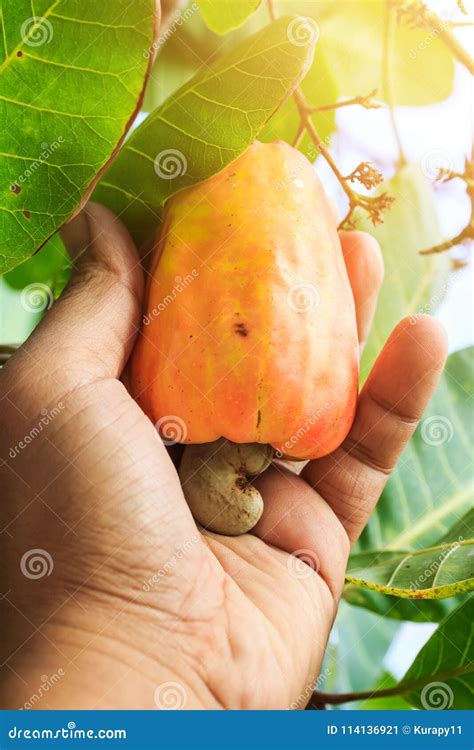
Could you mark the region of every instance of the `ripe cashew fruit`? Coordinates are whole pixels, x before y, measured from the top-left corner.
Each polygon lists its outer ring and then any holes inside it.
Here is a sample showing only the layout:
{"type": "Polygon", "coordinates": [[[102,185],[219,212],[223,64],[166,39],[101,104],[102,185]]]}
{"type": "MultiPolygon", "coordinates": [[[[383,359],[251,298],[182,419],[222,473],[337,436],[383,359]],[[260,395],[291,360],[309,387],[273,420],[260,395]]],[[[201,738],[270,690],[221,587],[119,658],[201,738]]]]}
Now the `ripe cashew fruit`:
{"type": "Polygon", "coordinates": [[[286,142],[254,143],[243,155],[215,176],[174,196],[167,204],[150,271],[143,324],[130,362],[131,391],[145,412],[160,427],[166,440],[166,419],[183,425],[178,440],[194,446],[185,450],[180,474],[185,494],[198,522],[221,533],[241,533],[254,526],[263,508],[245,479],[257,474],[248,453],[258,449],[257,465],[263,469],[269,463],[265,445],[288,458],[307,459],[324,456],[337,448],[345,438],[354,418],[358,384],[358,345],[354,303],[335,224],[323,187],[308,160],[286,142]],[[240,489],[241,505],[234,495],[240,489]],[[247,513],[246,497],[253,508],[247,513]]]}

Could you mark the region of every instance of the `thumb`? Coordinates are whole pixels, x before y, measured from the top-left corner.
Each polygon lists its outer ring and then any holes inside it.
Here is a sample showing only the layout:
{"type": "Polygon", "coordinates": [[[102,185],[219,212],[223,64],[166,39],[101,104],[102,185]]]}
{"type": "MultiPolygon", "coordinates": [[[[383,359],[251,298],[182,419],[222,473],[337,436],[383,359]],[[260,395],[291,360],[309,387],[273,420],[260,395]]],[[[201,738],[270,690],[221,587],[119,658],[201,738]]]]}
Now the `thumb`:
{"type": "Polygon", "coordinates": [[[64,230],[63,237],[71,252],[74,271],[68,287],[33,333],[8,364],[8,369],[16,370],[21,380],[31,383],[32,369],[36,387],[40,388],[43,381],[50,394],[55,385],[63,392],[100,378],[119,378],[131,350],[139,325],[143,284],[143,275],[135,247],[124,225],[106,207],[90,203],[64,230]]]}

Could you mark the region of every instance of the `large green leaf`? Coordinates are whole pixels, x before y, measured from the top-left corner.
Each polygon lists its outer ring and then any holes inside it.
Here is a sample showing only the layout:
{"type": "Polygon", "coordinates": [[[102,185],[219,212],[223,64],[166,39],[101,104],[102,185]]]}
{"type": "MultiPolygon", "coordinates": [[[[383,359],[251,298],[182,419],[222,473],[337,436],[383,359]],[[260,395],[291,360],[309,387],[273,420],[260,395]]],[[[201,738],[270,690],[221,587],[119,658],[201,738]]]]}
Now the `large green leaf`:
{"type": "Polygon", "coordinates": [[[358,543],[358,551],[397,549],[419,550],[435,544],[459,521],[464,528],[467,521],[462,517],[472,508],[473,487],[472,474],[472,446],[474,442],[474,420],[472,411],[474,346],[450,355],[442,378],[435,395],[417,430],[403,453],[396,471],[389,480],[378,504],[358,543]]]}
{"type": "Polygon", "coordinates": [[[442,299],[447,286],[447,259],[436,256],[419,256],[419,250],[436,244],[441,238],[430,183],[414,164],[402,168],[398,174],[384,183],[383,190],[395,198],[395,202],[385,214],[383,223],[374,227],[366,215],[357,214],[356,227],[372,234],[380,244],[384,258],[385,274],[371,331],[363,356],[361,366],[361,379],[365,379],[391,330],[405,315],[433,311],[442,299]]]}
{"type": "MultiPolygon", "coordinates": [[[[364,587],[353,582],[347,583],[344,590],[344,599],[352,605],[365,608],[387,617],[404,620],[439,622],[459,603],[459,594],[456,590],[457,598],[455,606],[452,601],[429,599],[423,598],[423,592],[418,593],[421,585],[429,588],[429,581],[435,577],[439,566],[445,563],[445,555],[435,556],[427,570],[422,572],[422,580],[415,584],[415,596],[413,600],[383,593],[378,588],[364,587]]],[[[445,546],[447,552],[456,551],[456,545],[463,541],[470,539],[474,536],[474,510],[470,510],[436,541],[439,548],[445,546]]],[[[393,553],[389,551],[383,551],[379,553],[373,551],[367,553],[353,554],[348,565],[349,578],[356,568],[358,562],[368,557],[374,559],[376,563],[380,560],[390,558],[393,553]]],[[[472,579],[472,556],[470,557],[471,564],[468,573],[472,579]]]]}
{"type": "MultiPolygon", "coordinates": [[[[387,100],[384,71],[386,15],[389,4],[386,0],[279,0],[278,7],[285,13],[297,12],[314,18],[318,24],[320,32],[320,48],[338,84],[340,97],[350,97],[367,94],[375,88],[380,99],[387,100]]],[[[393,29],[393,52],[388,62],[394,104],[409,105],[425,105],[440,101],[448,97],[452,90],[454,81],[454,65],[451,53],[437,34],[405,22],[398,24],[394,18],[393,29]]]]}
{"type": "Polygon", "coordinates": [[[448,599],[410,599],[397,597],[362,587],[358,585],[347,583],[343,595],[345,601],[354,606],[366,609],[381,616],[403,621],[424,622],[440,622],[459,602],[459,597],[448,599]]]}
{"type": "Polygon", "coordinates": [[[134,132],[97,187],[94,197],[121,216],[139,244],[151,235],[159,222],[161,206],[168,197],[180,190],[205,179],[225,167],[251,144],[269,118],[295,88],[312,62],[315,40],[311,40],[304,46],[293,45],[287,33],[291,18],[282,18],[246,40],[235,49],[203,69],[160,107],[134,132]]]}
{"type": "Polygon", "coordinates": [[[413,706],[426,709],[471,709],[473,704],[474,687],[474,598],[470,597],[466,602],[447,616],[440,624],[438,628],[418,654],[413,663],[401,681],[399,687],[407,683],[414,687],[404,692],[404,698],[413,706]]]}
{"type": "Polygon", "coordinates": [[[262,0],[200,0],[200,6],[202,14],[208,27],[216,33],[223,34],[242,25],[251,14],[257,9],[262,0]]]}
{"type": "Polygon", "coordinates": [[[420,599],[424,598],[435,599],[447,597],[473,590],[474,586],[474,540],[469,540],[439,545],[414,553],[406,551],[402,552],[390,551],[360,553],[352,556],[346,574],[346,581],[383,593],[405,598],[420,599]]]}
{"type": "Polygon", "coordinates": [[[31,255],[60,227],[87,196],[99,175],[122,140],[139,105],[150,60],[144,53],[153,41],[156,20],[154,0],[116,0],[112,3],[84,2],[76,0],[5,0],[0,6],[0,116],[2,123],[0,134],[0,272],[7,271],[31,255]]]}

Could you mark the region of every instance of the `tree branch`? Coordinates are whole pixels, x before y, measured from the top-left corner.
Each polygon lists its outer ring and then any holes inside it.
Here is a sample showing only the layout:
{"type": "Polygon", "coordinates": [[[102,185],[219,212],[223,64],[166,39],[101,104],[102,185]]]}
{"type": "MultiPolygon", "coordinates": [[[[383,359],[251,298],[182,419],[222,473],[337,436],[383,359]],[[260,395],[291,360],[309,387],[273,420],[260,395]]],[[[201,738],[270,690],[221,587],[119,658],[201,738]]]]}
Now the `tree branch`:
{"type": "Polygon", "coordinates": [[[467,68],[470,73],[474,74],[474,61],[464,47],[458,40],[451,30],[449,22],[445,22],[435,13],[427,8],[421,0],[407,3],[406,0],[390,0],[392,4],[397,10],[398,18],[401,19],[405,16],[415,25],[430,29],[438,36],[451,51],[454,57],[467,68]]]}
{"type": "Polygon", "coordinates": [[[468,665],[459,667],[432,675],[427,676],[411,682],[400,683],[390,688],[347,693],[327,693],[323,691],[314,691],[312,697],[309,702],[308,707],[315,708],[322,704],[337,705],[350,702],[397,696],[420,689],[434,680],[443,681],[474,671],[474,665],[468,665]]]}
{"type": "MultiPolygon", "coordinates": [[[[383,176],[367,162],[362,162],[351,174],[346,177],[342,174],[325,144],[319,135],[311,118],[313,113],[312,108],[308,104],[300,88],[296,88],[293,95],[300,117],[300,124],[293,145],[298,146],[301,142],[305,132],[307,132],[317,149],[327,162],[335,175],[348,199],[349,203],[348,212],[339,226],[352,225],[351,221],[354,210],[358,207],[366,211],[369,215],[374,225],[381,222],[381,212],[390,206],[394,199],[386,193],[375,196],[363,196],[352,189],[349,183],[357,180],[367,187],[371,181],[371,187],[383,181],[383,176]]],[[[267,0],[267,7],[272,20],[276,20],[278,16],[273,0],[267,0]]],[[[367,97],[357,97],[357,99],[367,99],[367,97]]]]}

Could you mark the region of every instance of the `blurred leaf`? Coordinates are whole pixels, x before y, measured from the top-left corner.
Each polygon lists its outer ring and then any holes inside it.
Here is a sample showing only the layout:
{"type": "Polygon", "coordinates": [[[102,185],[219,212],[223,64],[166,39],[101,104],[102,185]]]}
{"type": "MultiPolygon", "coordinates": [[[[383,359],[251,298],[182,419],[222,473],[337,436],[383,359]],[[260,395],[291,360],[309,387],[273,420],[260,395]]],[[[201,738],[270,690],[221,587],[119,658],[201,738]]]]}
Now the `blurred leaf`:
{"type": "Polygon", "coordinates": [[[0,275],[0,345],[12,345],[16,346],[24,342],[40,320],[42,315],[41,311],[35,312],[28,309],[22,303],[22,299],[20,291],[12,288],[5,281],[4,277],[0,275]]]}
{"type": "MultiPolygon", "coordinates": [[[[317,44],[314,62],[301,84],[301,88],[309,105],[313,107],[322,106],[336,102],[338,98],[337,85],[325,58],[317,44]]],[[[293,96],[285,104],[271,119],[260,135],[260,140],[267,142],[277,140],[283,140],[291,144],[295,141],[300,122],[300,116],[293,96]]],[[[335,110],[329,110],[313,114],[312,120],[321,138],[328,144],[336,125],[335,110]]],[[[299,150],[306,155],[313,163],[319,154],[310,137],[306,133],[299,146],[299,150]]]]}
{"type": "Polygon", "coordinates": [[[414,435],[402,455],[396,470],[390,479],[358,543],[356,551],[399,549],[421,549],[434,544],[458,522],[467,523],[461,519],[472,507],[473,486],[471,466],[474,424],[472,407],[474,354],[474,346],[450,355],[443,375],[435,395],[414,435]]]}
{"type": "MultiPolygon", "coordinates": [[[[339,86],[339,97],[350,97],[366,94],[376,88],[378,99],[387,100],[384,86],[383,66],[386,14],[388,3],[384,0],[310,0],[280,0],[278,6],[282,13],[296,13],[314,18],[320,30],[319,48],[339,86]]],[[[393,103],[401,105],[426,105],[444,100],[451,94],[454,82],[454,66],[452,54],[436,33],[428,29],[410,27],[407,23],[395,22],[392,58],[389,63],[393,93],[393,103]]]]}
{"type": "Polygon", "coordinates": [[[431,185],[416,165],[408,165],[392,178],[383,183],[382,190],[395,198],[395,202],[384,214],[383,223],[374,227],[368,217],[356,212],[356,228],[370,232],[380,243],[384,260],[385,274],[370,335],[365,348],[361,365],[361,379],[365,379],[391,331],[401,318],[412,313],[430,312],[441,302],[447,287],[448,259],[437,256],[424,257],[417,254],[419,250],[437,244],[441,238],[434,205],[431,185]]]}
{"type": "Polygon", "coordinates": [[[357,554],[351,556],[346,574],[346,581],[375,591],[400,597],[416,599],[428,598],[433,599],[444,598],[474,590],[474,540],[464,540],[439,545],[417,552],[376,551],[357,554]]]}
{"type": "MultiPolygon", "coordinates": [[[[397,695],[365,700],[357,704],[350,707],[359,710],[409,710],[410,706],[402,697],[397,695]]],[[[390,673],[384,673],[379,680],[374,686],[374,691],[382,690],[393,687],[398,683],[390,673]]]]}
{"type": "Polygon", "coordinates": [[[206,23],[211,30],[219,34],[223,34],[242,25],[253,12],[257,9],[260,4],[261,0],[200,0],[200,4],[201,12],[206,23]]]}
{"type": "Polygon", "coordinates": [[[474,681],[474,598],[470,597],[467,601],[447,616],[418,654],[413,663],[401,681],[400,687],[407,683],[415,683],[417,687],[404,694],[404,698],[414,707],[428,709],[471,709],[473,704],[474,681]]]}
{"type": "Polygon", "coordinates": [[[171,25],[170,29],[159,38],[157,55],[147,84],[143,106],[144,112],[150,112],[158,107],[174,92],[192,78],[201,67],[210,65],[218,55],[222,54],[232,48],[232,40],[239,34],[232,34],[223,38],[210,30],[205,24],[201,14],[193,10],[198,4],[190,1],[181,13],[182,22],[176,26],[171,25]]]}
{"type": "Polygon", "coordinates": [[[69,278],[71,266],[70,258],[59,235],[55,234],[35,255],[4,275],[5,282],[14,289],[20,290],[33,283],[43,284],[50,288],[54,298],[59,297],[69,278]]]}
{"type": "Polygon", "coordinates": [[[70,277],[71,265],[70,259],[59,235],[56,234],[33,256],[0,278],[0,344],[10,344],[19,345],[25,341],[50,307],[55,299],[60,296],[70,277]]]}
{"type": "Polygon", "coordinates": [[[161,208],[166,199],[178,191],[203,180],[221,170],[248,147],[277,108],[289,96],[306,72],[313,59],[314,41],[302,46],[292,45],[286,30],[293,19],[283,18],[268,26],[204,69],[144,121],[129,139],[95,191],[94,198],[108,206],[121,217],[139,244],[152,235],[160,219],[161,208]]]}
{"type": "Polygon", "coordinates": [[[318,682],[317,689],[338,692],[349,692],[370,689],[377,683],[383,671],[383,660],[394,637],[400,626],[395,620],[389,620],[362,609],[350,607],[343,600],[340,605],[321,672],[322,678],[318,682]]]}
{"type": "Polygon", "coordinates": [[[86,196],[123,138],[139,105],[149,63],[143,52],[153,43],[155,19],[155,0],[117,0],[113,3],[80,3],[75,0],[35,0],[34,12],[30,0],[4,0],[0,17],[0,34],[4,42],[0,47],[0,95],[2,119],[0,134],[0,180],[2,187],[0,202],[0,272],[5,272],[33,254],[66,220],[86,196]]]}

